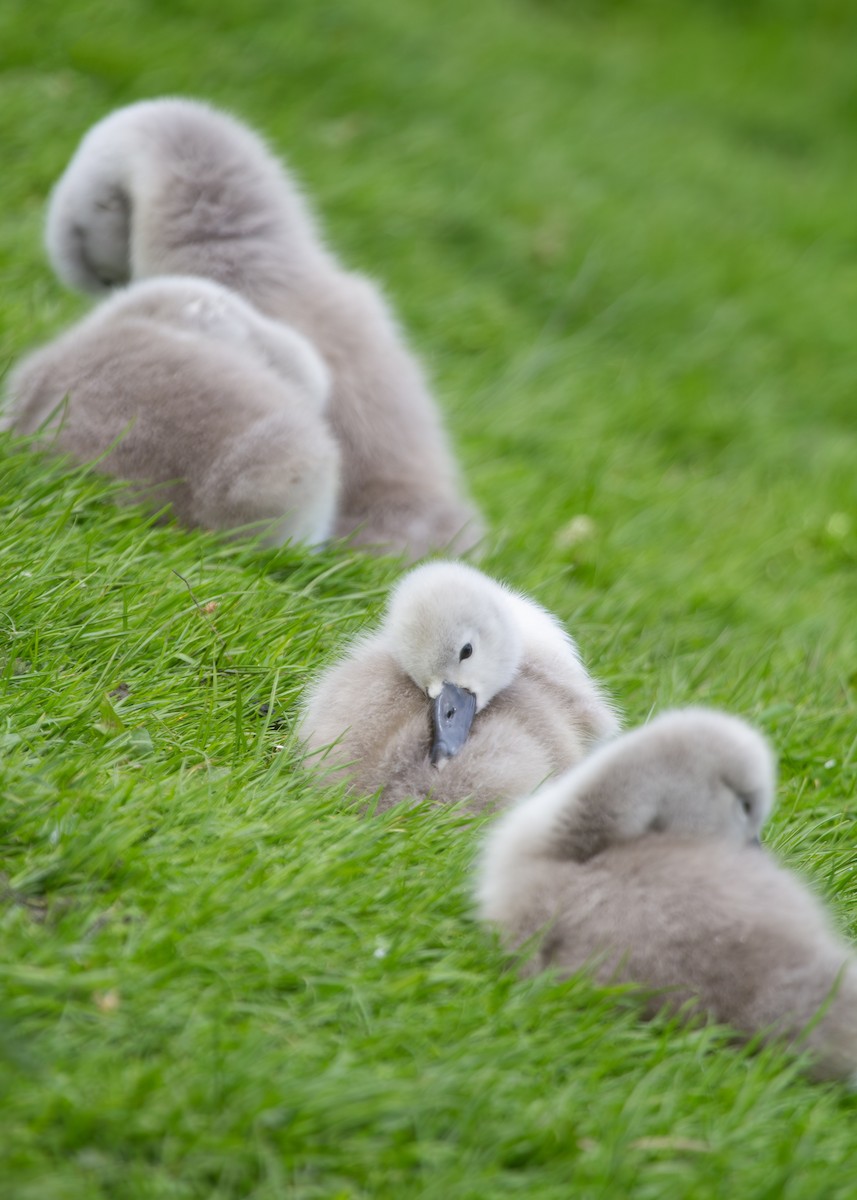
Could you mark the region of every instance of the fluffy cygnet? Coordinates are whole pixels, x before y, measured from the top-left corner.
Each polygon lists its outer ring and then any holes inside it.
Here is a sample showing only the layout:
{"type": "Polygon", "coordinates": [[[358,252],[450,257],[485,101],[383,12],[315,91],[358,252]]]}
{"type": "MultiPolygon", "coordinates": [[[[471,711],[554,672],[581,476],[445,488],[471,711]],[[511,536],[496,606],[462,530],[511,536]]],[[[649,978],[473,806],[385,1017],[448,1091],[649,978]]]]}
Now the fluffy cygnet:
{"type": "Polygon", "coordinates": [[[504,814],[489,833],[478,874],[477,897],[481,918],[498,927],[506,944],[515,950],[536,939],[537,955],[526,963],[529,971],[553,964],[566,975],[588,966],[600,980],[636,982],[648,992],[648,1012],[689,1005],[749,1036],[784,1038],[810,1050],[813,1072],[820,1077],[852,1077],[857,1069],[857,964],[810,890],[759,847],[758,836],[773,799],[774,771],[772,755],[761,736],[739,720],[709,710],[671,712],[595,751],[587,760],[504,814]]]}
{"type": "Polygon", "coordinates": [[[264,522],[259,531],[271,545],[290,539],[319,543],[332,533],[339,482],[339,451],[323,417],[329,390],[328,371],[308,340],[284,324],[262,316],[240,297],[214,282],[196,278],[167,277],[131,285],[107,300],[53,342],[29,355],[11,374],[7,384],[9,411],[5,424],[24,434],[43,430],[44,440],[52,447],[105,473],[131,483],[130,495],[158,509],[170,504],[176,517],[188,525],[223,530],[264,522]]]}
{"type": "Polygon", "coordinates": [[[335,534],[419,557],[432,548],[468,549],[479,539],[481,528],[475,510],[464,495],[437,409],[421,372],[375,283],[344,270],[322,241],[307,206],[294,183],[258,137],[238,121],[199,102],[176,98],[140,102],[110,114],[87,133],[54,191],[49,208],[46,241],[57,274],[74,287],[97,292],[125,282],[163,274],[192,274],[214,279],[241,293],[263,312],[291,324],[312,340],[331,370],[332,386],[329,419],[342,452],[342,484],[335,534]]]}
{"type": "Polygon", "coordinates": [[[383,788],[379,804],[383,810],[409,797],[447,803],[467,799],[474,810],[506,801],[537,786],[548,776],[579,761],[594,742],[617,731],[614,711],[583,665],[573,642],[551,613],[469,566],[453,562],[433,562],[414,569],[397,585],[378,631],[358,640],[341,660],[324,672],[309,691],[300,731],[319,764],[351,778],[352,789],[367,795],[383,788]]]}

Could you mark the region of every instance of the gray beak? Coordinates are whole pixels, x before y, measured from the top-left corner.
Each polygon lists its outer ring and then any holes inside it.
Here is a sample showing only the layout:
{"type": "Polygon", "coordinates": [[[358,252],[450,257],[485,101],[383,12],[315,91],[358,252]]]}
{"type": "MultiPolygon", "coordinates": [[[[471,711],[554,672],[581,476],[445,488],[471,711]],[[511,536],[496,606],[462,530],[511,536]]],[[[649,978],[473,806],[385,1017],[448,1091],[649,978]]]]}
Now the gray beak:
{"type": "Polygon", "coordinates": [[[451,683],[444,683],[438,697],[432,702],[431,713],[431,725],[432,741],[429,761],[436,766],[441,760],[453,757],[460,751],[467,739],[476,710],[476,695],[451,683]]]}

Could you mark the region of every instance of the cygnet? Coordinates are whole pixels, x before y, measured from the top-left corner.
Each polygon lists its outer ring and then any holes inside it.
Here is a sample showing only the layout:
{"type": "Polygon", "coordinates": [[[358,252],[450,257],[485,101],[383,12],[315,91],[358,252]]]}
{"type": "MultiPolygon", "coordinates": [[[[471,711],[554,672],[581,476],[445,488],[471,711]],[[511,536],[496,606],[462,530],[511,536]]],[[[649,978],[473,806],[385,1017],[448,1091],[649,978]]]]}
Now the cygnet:
{"type": "Polygon", "coordinates": [[[168,505],[183,523],[222,531],[252,525],[265,542],[277,545],[288,539],[318,544],[332,533],[339,489],[339,451],[324,419],[330,383],[327,368],[306,338],[284,324],[259,314],[245,300],[221,285],[199,278],[167,277],[134,284],[114,295],[54,341],[26,357],[8,378],[6,427],[40,435],[50,447],[131,484],[127,494],[158,510],[168,505]]]}
{"type": "Polygon", "coordinates": [[[357,640],[342,659],[323,672],[309,691],[299,729],[318,766],[350,779],[353,791],[366,795],[380,791],[380,810],[409,798],[444,803],[466,800],[473,811],[507,802],[580,760],[595,742],[614,733],[619,725],[613,708],[582,664],[576,645],[553,616],[537,604],[469,566],[456,562],[432,562],[414,569],[397,584],[378,630],[357,640]]]}
{"type": "Polygon", "coordinates": [[[237,120],[204,104],[179,98],[139,102],[110,114],[87,133],[52,194],[45,241],[57,273],[71,286],[96,292],[136,279],[166,274],[192,274],[216,280],[241,293],[260,310],[299,329],[317,346],[333,377],[329,419],[342,453],[342,481],[335,535],[418,558],[431,549],[469,550],[481,536],[481,522],[463,491],[437,408],[421,371],[376,284],[345,270],[323,243],[309,209],[294,182],[259,137],[237,120]]]}
{"type": "Polygon", "coordinates": [[[743,1036],[784,1039],[809,1052],[812,1074],[822,1078],[854,1078],[857,1067],[857,963],[812,892],[759,846],[758,836],[772,803],[775,777],[772,755],[762,736],[738,719],[702,708],[666,713],[645,726],[597,749],[585,761],[502,815],[489,833],[478,872],[477,899],[481,918],[498,928],[507,947],[523,952],[526,972],[553,965],[565,976],[587,967],[599,980],[631,982],[643,987],[649,1014],[665,1007],[726,1022],[743,1036]]]}

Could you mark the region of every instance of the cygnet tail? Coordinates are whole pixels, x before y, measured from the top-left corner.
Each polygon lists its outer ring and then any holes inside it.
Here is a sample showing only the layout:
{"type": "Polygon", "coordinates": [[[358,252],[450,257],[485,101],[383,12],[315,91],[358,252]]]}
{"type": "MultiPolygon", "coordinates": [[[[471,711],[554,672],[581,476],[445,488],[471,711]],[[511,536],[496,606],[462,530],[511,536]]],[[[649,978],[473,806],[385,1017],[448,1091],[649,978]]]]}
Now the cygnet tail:
{"type": "Polygon", "coordinates": [[[852,959],[844,965],[832,993],[820,1009],[817,1018],[812,1020],[804,1037],[798,1039],[798,1048],[803,1044],[811,1056],[810,1072],[815,1078],[847,1080],[853,1090],[857,1090],[857,964],[852,959]]]}
{"type": "Polygon", "coordinates": [[[308,258],[325,254],[300,194],[259,137],[236,120],[197,101],[162,99],[138,103],[112,113],[87,132],[52,194],[47,218],[46,243],[52,266],[67,284],[81,290],[98,293],[132,280],[164,274],[199,275],[227,285],[265,309],[293,273],[307,269],[308,258]]]}

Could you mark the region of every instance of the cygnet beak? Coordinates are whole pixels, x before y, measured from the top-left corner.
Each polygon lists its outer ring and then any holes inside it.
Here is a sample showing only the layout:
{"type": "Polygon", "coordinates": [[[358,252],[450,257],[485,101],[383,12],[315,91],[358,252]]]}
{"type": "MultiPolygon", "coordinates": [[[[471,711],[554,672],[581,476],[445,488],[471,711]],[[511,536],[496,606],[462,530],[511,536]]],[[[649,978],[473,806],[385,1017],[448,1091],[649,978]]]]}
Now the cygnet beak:
{"type": "Polygon", "coordinates": [[[431,706],[431,719],[432,739],[430,762],[437,767],[442,761],[453,757],[460,751],[466,741],[475,715],[477,700],[475,694],[446,681],[431,706]]]}

